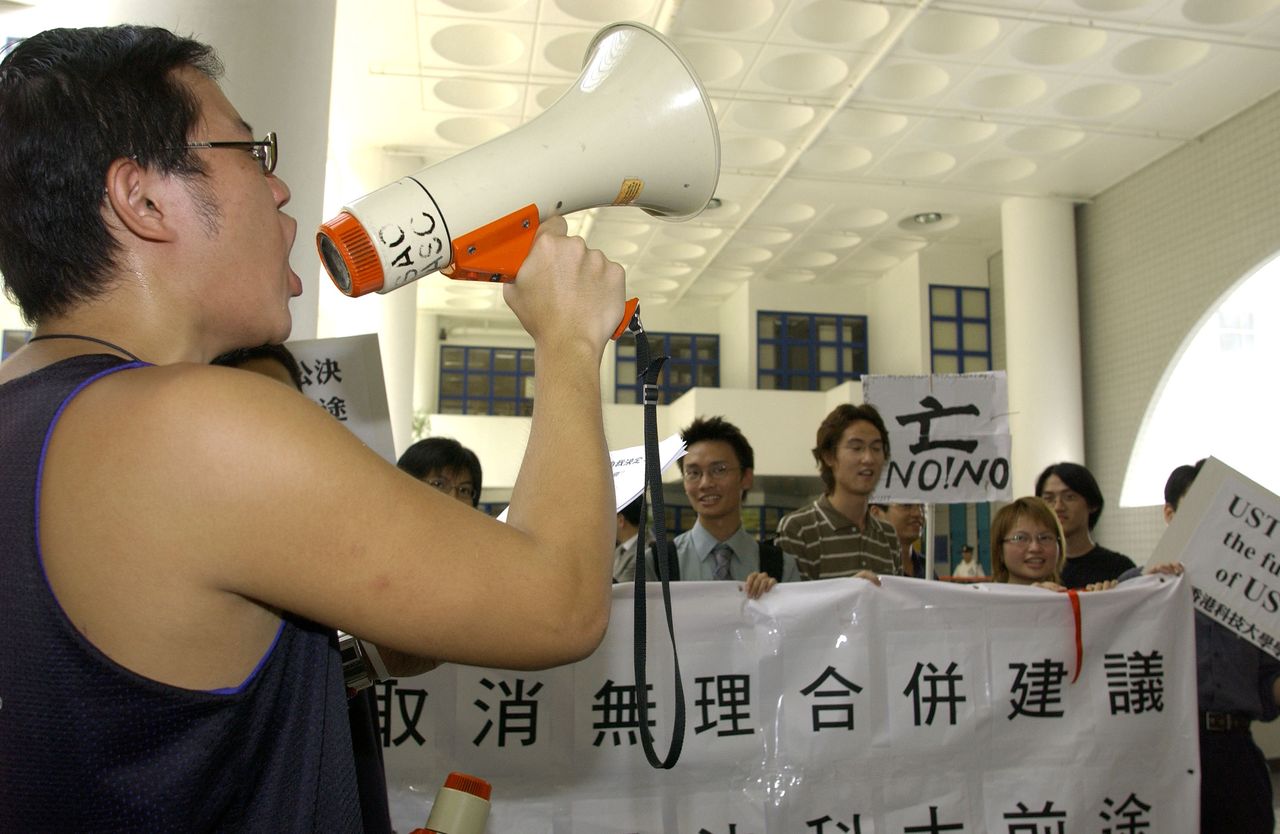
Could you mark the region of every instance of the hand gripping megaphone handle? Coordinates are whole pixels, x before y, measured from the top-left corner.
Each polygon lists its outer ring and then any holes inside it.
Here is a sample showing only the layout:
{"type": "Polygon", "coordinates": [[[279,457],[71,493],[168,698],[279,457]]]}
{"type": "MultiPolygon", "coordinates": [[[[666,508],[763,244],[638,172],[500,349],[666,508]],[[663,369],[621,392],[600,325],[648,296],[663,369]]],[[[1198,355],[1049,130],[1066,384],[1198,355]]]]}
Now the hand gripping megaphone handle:
{"type": "Polygon", "coordinates": [[[478,228],[452,241],[453,258],[451,264],[440,272],[448,277],[459,280],[509,283],[515,280],[516,274],[531,250],[535,234],[539,226],[538,206],[532,203],[518,210],[478,228]]]}
{"type": "MultiPolygon", "coordinates": [[[[530,252],[539,223],[538,209],[535,203],[522,208],[460,237],[453,242],[453,262],[441,272],[451,279],[460,280],[509,283],[513,282],[520,267],[530,252]]],[[[639,303],[637,298],[631,298],[626,303],[623,316],[610,339],[616,341],[625,332],[639,326],[637,314],[639,303]]]]}

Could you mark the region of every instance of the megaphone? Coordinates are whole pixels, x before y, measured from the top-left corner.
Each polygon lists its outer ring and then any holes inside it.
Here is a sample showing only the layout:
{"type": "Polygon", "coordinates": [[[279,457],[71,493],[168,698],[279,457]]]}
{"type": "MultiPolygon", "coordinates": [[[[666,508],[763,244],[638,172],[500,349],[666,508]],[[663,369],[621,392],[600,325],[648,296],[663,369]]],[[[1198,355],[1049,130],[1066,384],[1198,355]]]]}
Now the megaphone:
{"type": "Polygon", "coordinates": [[[510,282],[527,256],[540,220],[602,205],[633,206],[665,220],[685,220],[697,215],[711,200],[718,180],[720,149],[714,110],[691,65],[664,36],[644,25],[627,22],[608,25],[591,40],[582,72],[572,87],[541,115],[509,133],[414,173],[352,202],[319,229],[317,244],[322,262],[339,290],[350,296],[389,292],[439,270],[455,279],[510,282]]]}

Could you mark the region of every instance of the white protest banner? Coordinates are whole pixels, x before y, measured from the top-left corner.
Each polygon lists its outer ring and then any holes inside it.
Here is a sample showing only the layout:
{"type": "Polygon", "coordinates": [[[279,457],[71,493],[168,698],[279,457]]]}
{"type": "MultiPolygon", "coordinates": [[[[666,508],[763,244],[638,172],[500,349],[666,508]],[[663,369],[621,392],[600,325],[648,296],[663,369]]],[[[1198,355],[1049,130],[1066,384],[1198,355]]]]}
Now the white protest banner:
{"type": "MultiPolygon", "coordinates": [[[[671,583],[687,723],[683,752],[674,770],[651,769],[640,748],[632,659],[633,585],[615,585],[611,624],[600,650],[579,664],[542,672],[517,672],[446,665],[426,675],[376,688],[394,822],[400,831],[422,825],[435,792],[452,769],[480,776],[495,786],[488,831],[536,834],[707,832],[714,834],[899,834],[939,832],[1185,831],[1198,814],[1198,747],[1194,643],[1189,583],[1164,577],[1143,577],[1114,590],[1080,595],[1080,642],[1069,596],[1039,589],[990,584],[960,586],[885,576],[882,587],[847,579],[780,585],[753,602],[732,582],[671,583]]],[[[670,650],[657,641],[650,645],[649,701],[657,748],[665,750],[674,702],[670,650]]],[[[651,587],[650,615],[661,618],[660,589],[651,587]]]]}
{"type": "Polygon", "coordinates": [[[300,364],[303,377],[302,393],[322,406],[346,426],[377,454],[394,464],[396,458],[377,334],[363,334],[354,336],[325,339],[293,341],[286,344],[300,364]]]}
{"type": "Polygon", "coordinates": [[[862,380],[863,398],[880,412],[890,436],[891,457],[884,467],[881,484],[872,500],[878,502],[967,503],[1010,499],[1010,439],[1006,374],[1002,371],[984,373],[913,376],[867,375],[862,380]]]}
{"type": "Polygon", "coordinates": [[[1269,654],[1280,658],[1280,498],[1215,458],[1207,459],[1153,554],[1153,563],[1181,561],[1193,586],[1194,606],[1199,610],[1269,654]]]}
{"type": "MultiPolygon", "coordinates": [[[[616,509],[619,512],[634,500],[645,490],[645,447],[641,445],[610,452],[610,457],[614,484],[616,509]]],[[[685,445],[680,435],[675,434],[659,442],[659,468],[662,473],[673,463],[685,454],[685,445]]],[[[504,509],[497,518],[505,522],[509,509],[504,509]]]]}

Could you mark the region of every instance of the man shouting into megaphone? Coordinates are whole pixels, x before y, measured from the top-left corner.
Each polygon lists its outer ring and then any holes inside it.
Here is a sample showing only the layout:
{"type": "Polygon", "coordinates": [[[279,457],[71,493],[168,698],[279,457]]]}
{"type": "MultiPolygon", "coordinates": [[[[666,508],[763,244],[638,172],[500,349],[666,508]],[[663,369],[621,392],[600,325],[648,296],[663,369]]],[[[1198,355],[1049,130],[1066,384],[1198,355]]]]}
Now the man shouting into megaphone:
{"type": "Polygon", "coordinates": [[[22,41],[0,62],[0,271],[36,335],[0,367],[0,602],[8,633],[0,652],[0,749],[14,766],[0,769],[0,830],[359,830],[359,813],[335,627],[402,652],[470,664],[527,670],[571,662],[593,651],[607,626],[614,513],[597,366],[623,311],[623,270],[566,233],[562,218],[546,220],[505,299],[537,345],[537,409],[505,526],[459,503],[382,461],[322,410],[269,378],[205,364],[228,349],[285,340],[291,328],[288,300],[302,291],[288,260],[297,225],[283,210],[291,192],[276,172],[277,138],[258,139],[217,85],[221,66],[210,47],[158,28],[51,30],[22,41]],[[562,495],[578,495],[572,515],[561,512],[562,495]]]}

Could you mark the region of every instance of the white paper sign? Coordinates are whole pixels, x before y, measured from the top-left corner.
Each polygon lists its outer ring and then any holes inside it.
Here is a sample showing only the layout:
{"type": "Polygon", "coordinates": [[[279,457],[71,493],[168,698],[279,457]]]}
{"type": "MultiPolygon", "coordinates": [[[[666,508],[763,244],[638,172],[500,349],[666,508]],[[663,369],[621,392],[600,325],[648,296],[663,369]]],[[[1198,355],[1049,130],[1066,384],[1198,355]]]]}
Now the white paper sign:
{"type": "MultiPolygon", "coordinates": [[[[645,489],[645,450],[643,444],[616,451],[610,451],[611,464],[613,472],[616,505],[619,512],[638,497],[645,489]]],[[[684,455],[686,450],[684,442],[678,433],[660,441],[658,450],[660,471],[665,472],[673,463],[684,455]]]]}
{"type": "Polygon", "coordinates": [[[1181,561],[1194,588],[1195,608],[1273,656],[1280,658],[1280,498],[1217,459],[1207,459],[1151,558],[1156,563],[1181,561]]]}
{"type": "Polygon", "coordinates": [[[1002,371],[984,373],[916,376],[863,376],[863,399],[877,408],[883,418],[890,437],[891,457],[887,462],[873,502],[968,503],[1010,499],[1010,440],[1006,373],[1002,371]]]}
{"type": "MultiPolygon", "coordinates": [[[[614,485],[616,510],[620,512],[643,492],[645,484],[645,447],[641,445],[610,452],[610,456],[614,485]]],[[[680,435],[675,434],[659,442],[659,471],[664,472],[677,460],[685,454],[685,445],[680,435]]],[[[498,516],[499,521],[506,521],[509,508],[505,508],[498,516]]]]}
{"type": "MultiPolygon", "coordinates": [[[[377,694],[394,821],[399,831],[420,827],[447,772],[460,769],[493,783],[493,810],[487,831],[497,832],[709,832],[738,834],[937,831],[966,832],[1127,830],[1182,831],[1198,815],[1199,773],[1194,641],[1189,582],[1147,576],[1110,591],[1080,595],[1079,644],[1071,601],[1064,593],[991,584],[959,586],[886,576],[881,587],[846,579],[779,585],[758,601],[748,601],[733,582],[683,582],[671,584],[687,722],[683,752],[674,770],[651,769],[640,748],[632,662],[633,584],[615,585],[611,624],[600,649],[581,663],[551,671],[519,672],[446,665],[422,677],[378,685],[377,694]]],[[[659,755],[668,748],[674,702],[670,650],[663,639],[649,644],[650,718],[659,755]]],[[[650,617],[661,620],[660,588],[650,588],[650,617]]]]}
{"type": "Polygon", "coordinates": [[[302,393],[322,406],[360,438],[369,448],[389,462],[395,463],[396,458],[377,334],[364,334],[353,336],[325,339],[292,341],[285,344],[300,363],[303,378],[302,393]]]}

